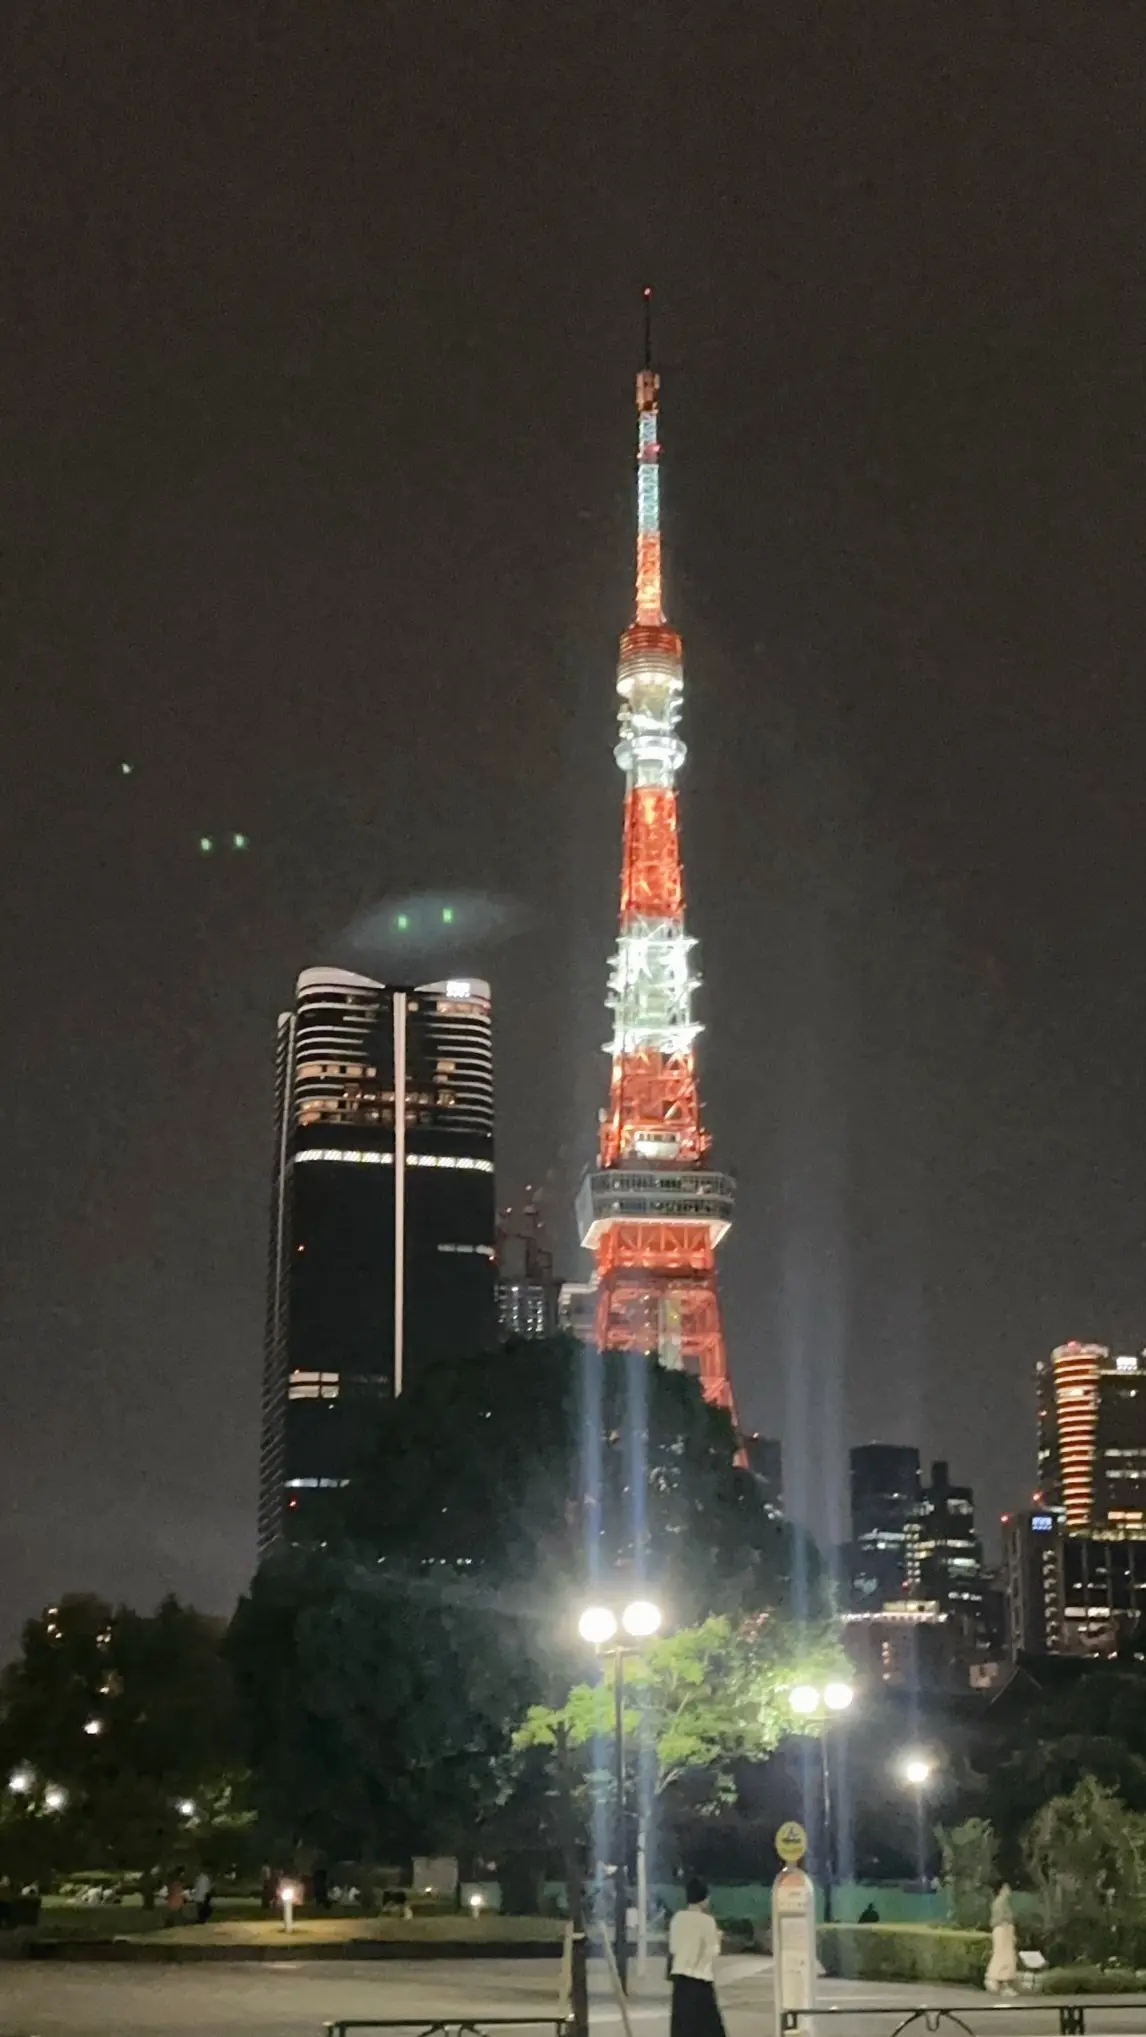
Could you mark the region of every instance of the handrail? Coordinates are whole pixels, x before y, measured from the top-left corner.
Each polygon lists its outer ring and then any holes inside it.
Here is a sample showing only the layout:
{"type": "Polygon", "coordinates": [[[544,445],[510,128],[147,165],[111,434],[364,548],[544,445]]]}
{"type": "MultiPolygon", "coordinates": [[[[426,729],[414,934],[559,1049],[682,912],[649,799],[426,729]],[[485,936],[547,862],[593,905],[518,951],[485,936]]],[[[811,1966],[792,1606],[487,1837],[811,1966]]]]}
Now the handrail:
{"type": "Polygon", "coordinates": [[[1044,1996],[1020,2001],[1013,1998],[972,2003],[906,2005],[902,2002],[881,2004],[834,2003],[814,2008],[786,2009],[781,2012],[781,2037],[799,2037],[803,2026],[807,2026],[808,2037],[815,2037],[815,2025],[821,2018],[838,2016],[898,2018],[889,2037],[902,2037],[902,2033],[919,2023],[934,2037],[943,2024],[954,2025],[967,2037],[975,2037],[964,2016],[1021,2015],[1057,2013],[1060,2037],[1087,2037],[1086,2009],[1102,2010],[1103,2014],[1120,2010],[1143,2017],[1142,1998],[1090,1996],[1081,2001],[1044,1996]]]}
{"type": "Polygon", "coordinates": [[[549,2014],[536,2015],[512,2015],[483,2017],[449,2016],[428,2019],[420,2016],[368,2018],[349,2017],[326,2020],[324,2027],[326,2037],[344,2037],[348,2031],[400,2030],[412,2033],[412,2037],[487,2037],[487,2033],[509,2028],[552,2029],[556,2037],[566,2037],[573,2025],[570,2016],[549,2014]]]}

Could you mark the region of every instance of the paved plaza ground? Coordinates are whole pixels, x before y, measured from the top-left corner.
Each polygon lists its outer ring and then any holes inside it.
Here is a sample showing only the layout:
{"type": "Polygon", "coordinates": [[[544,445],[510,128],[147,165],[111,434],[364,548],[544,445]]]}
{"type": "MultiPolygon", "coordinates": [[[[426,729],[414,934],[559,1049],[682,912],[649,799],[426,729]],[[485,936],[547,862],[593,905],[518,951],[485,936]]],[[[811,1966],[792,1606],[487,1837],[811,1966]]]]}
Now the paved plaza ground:
{"type": "MultiPolygon", "coordinates": [[[[161,1967],[69,1962],[0,1962],[0,2037],[205,2037],[319,2037],[326,2019],[338,2017],[408,2017],[414,2025],[437,2016],[480,2019],[499,2014],[538,2015],[537,2037],[551,2037],[544,2020],[555,2016],[558,1980],[557,1962],[486,1961],[358,1962],[161,1967]]],[[[1059,2022],[1053,2006],[1024,2014],[991,2010],[983,1996],[957,1990],[824,1982],[823,2000],[844,2003],[852,2013],[820,2023],[814,2037],[889,2037],[904,2010],[924,1998],[955,2007],[975,2037],[1056,2037],[1059,2022]],[[900,2016],[868,2018],[853,2013],[876,2003],[901,2005],[900,2016]]],[[[754,1955],[723,1959],[718,1981],[729,2037],[773,2037],[771,1963],[754,1955]]],[[[660,1975],[635,1988],[631,2011],[635,2037],[668,2037],[668,1989],[660,1975]]],[[[1087,2008],[1087,2031],[1097,2037],[1146,2037],[1146,1999],[1111,2010],[1087,2008]]],[[[602,2037],[623,2037],[617,2012],[599,1970],[594,1970],[592,2024],[602,2037]]],[[[939,2037],[960,2037],[953,2025],[940,2025],[939,2037]]]]}

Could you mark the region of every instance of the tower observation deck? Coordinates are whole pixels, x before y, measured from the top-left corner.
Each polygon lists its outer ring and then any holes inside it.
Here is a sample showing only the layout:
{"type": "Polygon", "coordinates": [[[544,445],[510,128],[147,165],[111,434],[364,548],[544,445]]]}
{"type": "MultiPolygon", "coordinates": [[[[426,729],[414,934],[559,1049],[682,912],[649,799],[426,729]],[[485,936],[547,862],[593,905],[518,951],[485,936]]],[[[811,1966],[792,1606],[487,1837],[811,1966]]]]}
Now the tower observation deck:
{"type": "Polygon", "coordinates": [[[687,933],[676,780],[687,753],[678,731],[683,699],[682,639],[666,623],[663,606],[660,507],[659,381],[649,351],[646,291],[646,360],[637,377],[637,528],[634,620],[621,637],[617,679],[619,735],[614,754],[625,781],[619,934],[610,969],[607,1001],[613,1014],[609,1103],[602,1115],[597,1166],[586,1173],[576,1203],[581,1242],[595,1254],[598,1299],[595,1331],[600,1347],[654,1352],[664,1366],[698,1373],[706,1399],[733,1411],[716,1282],[715,1253],[733,1218],[734,1183],[727,1174],[709,1171],[695,1065],[695,942],[687,933]]]}

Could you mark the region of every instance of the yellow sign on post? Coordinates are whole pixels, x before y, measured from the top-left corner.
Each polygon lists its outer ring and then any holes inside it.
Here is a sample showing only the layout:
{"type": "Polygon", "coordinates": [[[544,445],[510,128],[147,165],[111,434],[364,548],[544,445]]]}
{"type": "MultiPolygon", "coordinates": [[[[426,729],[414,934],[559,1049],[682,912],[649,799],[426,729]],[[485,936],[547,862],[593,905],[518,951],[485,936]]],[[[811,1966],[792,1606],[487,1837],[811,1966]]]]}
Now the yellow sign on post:
{"type": "Polygon", "coordinates": [[[775,1849],[779,1857],[788,1864],[792,1864],[803,1858],[808,1849],[807,1835],[803,1827],[795,1821],[787,1821],[779,1829],[774,1838],[775,1849]]]}

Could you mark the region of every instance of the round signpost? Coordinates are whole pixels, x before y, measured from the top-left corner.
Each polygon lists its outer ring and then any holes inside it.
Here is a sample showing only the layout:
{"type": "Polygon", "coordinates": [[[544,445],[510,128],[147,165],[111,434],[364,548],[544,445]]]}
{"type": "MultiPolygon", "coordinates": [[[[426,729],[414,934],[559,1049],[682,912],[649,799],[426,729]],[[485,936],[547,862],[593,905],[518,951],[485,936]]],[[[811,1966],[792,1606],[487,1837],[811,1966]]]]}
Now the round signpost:
{"type": "Polygon", "coordinates": [[[773,1884],[772,1911],[773,1975],[776,2037],[783,2037],[783,2018],[786,2011],[811,2011],[814,2007],[817,1970],[815,1888],[810,1878],[797,1864],[807,1853],[807,1834],[797,1821],[787,1821],[776,1833],[774,1843],[777,1854],[785,1864],[773,1884]]]}

